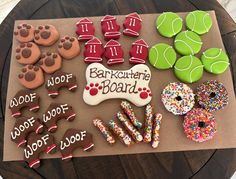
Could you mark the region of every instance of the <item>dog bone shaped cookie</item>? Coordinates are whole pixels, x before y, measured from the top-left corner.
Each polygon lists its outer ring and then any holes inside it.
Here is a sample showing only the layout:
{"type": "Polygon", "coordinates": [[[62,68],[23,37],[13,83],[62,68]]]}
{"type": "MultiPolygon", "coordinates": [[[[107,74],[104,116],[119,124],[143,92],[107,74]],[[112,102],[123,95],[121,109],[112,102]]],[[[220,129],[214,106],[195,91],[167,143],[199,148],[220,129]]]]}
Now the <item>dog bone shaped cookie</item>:
{"type": "Polygon", "coordinates": [[[86,70],[86,76],[87,84],[84,90],[83,95],[84,102],[90,105],[96,105],[105,100],[119,98],[128,100],[137,106],[143,106],[147,104],[151,101],[152,97],[151,91],[149,87],[149,82],[151,78],[151,74],[150,70],[147,65],[142,64],[136,65],[128,70],[112,70],[108,69],[99,63],[93,63],[88,66],[86,70]]]}

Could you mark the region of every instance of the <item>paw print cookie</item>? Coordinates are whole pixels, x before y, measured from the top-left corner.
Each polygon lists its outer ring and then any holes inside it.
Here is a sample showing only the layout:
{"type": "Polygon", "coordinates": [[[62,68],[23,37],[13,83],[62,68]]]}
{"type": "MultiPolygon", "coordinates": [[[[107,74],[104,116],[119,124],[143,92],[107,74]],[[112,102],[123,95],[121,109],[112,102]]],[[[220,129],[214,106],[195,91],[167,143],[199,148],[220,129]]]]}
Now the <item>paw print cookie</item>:
{"type": "Polygon", "coordinates": [[[62,60],[59,54],[58,53],[54,53],[48,52],[47,53],[43,53],[41,56],[41,58],[39,62],[40,67],[47,73],[51,74],[60,69],[62,65],[62,60]]]}
{"type": "Polygon", "coordinates": [[[21,44],[17,47],[15,53],[16,51],[16,55],[15,57],[17,62],[21,64],[33,64],[37,62],[41,54],[39,47],[35,44],[31,42],[27,42],[29,43],[23,43],[21,44]]]}
{"type": "Polygon", "coordinates": [[[79,41],[74,37],[64,36],[66,37],[63,37],[60,41],[59,45],[58,46],[58,51],[61,56],[66,59],[71,59],[77,56],[80,52],[80,48],[79,41]]]}
{"type": "Polygon", "coordinates": [[[21,72],[18,76],[19,82],[25,87],[29,89],[34,89],[40,86],[44,83],[44,77],[43,72],[40,67],[31,65],[28,65],[23,68],[22,68],[21,72]]]}
{"type": "Polygon", "coordinates": [[[59,38],[59,33],[55,27],[51,25],[41,25],[37,27],[35,31],[34,38],[35,43],[36,43],[43,46],[50,46],[54,44],[59,38]]]}
{"type": "Polygon", "coordinates": [[[14,35],[17,41],[18,40],[20,42],[25,43],[23,42],[28,42],[33,41],[34,37],[34,30],[35,30],[33,26],[29,24],[23,23],[24,24],[19,24],[14,31],[14,35]]]}

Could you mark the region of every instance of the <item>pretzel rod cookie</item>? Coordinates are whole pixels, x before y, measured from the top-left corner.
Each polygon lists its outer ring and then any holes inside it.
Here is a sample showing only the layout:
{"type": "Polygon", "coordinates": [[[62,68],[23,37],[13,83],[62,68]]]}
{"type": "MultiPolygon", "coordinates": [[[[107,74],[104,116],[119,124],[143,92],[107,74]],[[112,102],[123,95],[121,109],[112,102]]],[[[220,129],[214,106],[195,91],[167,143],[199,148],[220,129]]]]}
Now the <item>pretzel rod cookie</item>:
{"type": "Polygon", "coordinates": [[[151,142],[152,136],[153,119],[153,106],[150,104],[148,104],[145,109],[145,123],[144,138],[144,142],[148,142],[147,143],[151,142]]]}
{"type": "Polygon", "coordinates": [[[132,143],[132,141],[131,137],[127,134],[125,132],[114,120],[110,120],[109,122],[109,126],[110,128],[114,133],[115,134],[117,135],[121,142],[125,144],[126,146],[130,146],[132,143]]]}
{"type": "Polygon", "coordinates": [[[115,115],[117,115],[117,117],[119,120],[121,122],[128,132],[132,137],[135,141],[137,143],[141,142],[143,139],[142,135],[140,133],[127,118],[126,115],[120,112],[119,112],[115,115]]]}
{"type": "Polygon", "coordinates": [[[158,113],[157,112],[154,116],[153,123],[153,131],[152,142],[152,146],[153,148],[157,148],[159,144],[160,140],[159,135],[160,126],[161,124],[162,114],[158,113]]]}
{"type": "Polygon", "coordinates": [[[131,103],[129,103],[126,101],[122,101],[121,103],[121,107],[126,115],[127,115],[135,127],[140,128],[138,129],[142,128],[142,123],[137,120],[139,119],[137,119],[135,114],[130,104],[131,103]]]}
{"type": "Polygon", "coordinates": [[[93,123],[95,127],[97,127],[104,137],[108,143],[112,145],[113,144],[115,143],[115,140],[113,136],[108,129],[104,124],[102,120],[98,118],[97,118],[93,120],[93,123]]]}

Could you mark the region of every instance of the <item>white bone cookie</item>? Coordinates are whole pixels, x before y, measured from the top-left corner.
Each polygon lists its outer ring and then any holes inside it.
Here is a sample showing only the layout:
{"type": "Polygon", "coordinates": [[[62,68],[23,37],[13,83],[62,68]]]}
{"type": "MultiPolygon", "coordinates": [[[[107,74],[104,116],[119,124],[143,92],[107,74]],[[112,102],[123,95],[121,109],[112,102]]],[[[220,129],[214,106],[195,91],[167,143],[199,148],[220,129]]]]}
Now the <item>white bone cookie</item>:
{"type": "Polygon", "coordinates": [[[96,105],[100,103],[105,100],[110,99],[119,98],[128,100],[137,106],[143,106],[147,104],[151,101],[152,97],[151,91],[149,87],[149,82],[151,78],[151,74],[150,70],[147,65],[142,64],[136,65],[128,70],[112,70],[108,69],[99,63],[92,63],[87,67],[86,72],[86,76],[87,84],[84,90],[83,95],[84,102],[90,105],[96,105]]]}

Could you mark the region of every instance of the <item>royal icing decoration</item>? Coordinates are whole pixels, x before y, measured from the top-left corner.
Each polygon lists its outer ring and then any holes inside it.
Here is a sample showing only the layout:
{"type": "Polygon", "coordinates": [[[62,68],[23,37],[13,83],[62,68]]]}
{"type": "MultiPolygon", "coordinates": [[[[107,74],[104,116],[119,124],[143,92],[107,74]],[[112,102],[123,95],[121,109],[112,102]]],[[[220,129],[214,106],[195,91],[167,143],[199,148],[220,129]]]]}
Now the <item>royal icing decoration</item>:
{"type": "Polygon", "coordinates": [[[140,16],[135,12],[127,15],[125,20],[123,24],[124,27],[123,34],[129,36],[135,37],[139,36],[139,32],[141,29],[141,24],[142,20],[140,16]]]}
{"type": "Polygon", "coordinates": [[[146,61],[148,54],[148,49],[149,47],[146,42],[142,39],[138,40],[133,43],[132,42],[132,47],[129,53],[131,57],[129,60],[130,64],[144,64],[146,61]]]}
{"type": "Polygon", "coordinates": [[[124,62],[124,57],[123,59],[124,53],[121,46],[119,42],[114,40],[110,40],[109,43],[108,41],[104,47],[105,49],[105,57],[108,59],[107,64],[110,65],[116,64],[120,64],[124,62]]]}
{"type": "Polygon", "coordinates": [[[77,29],[76,32],[79,37],[78,38],[79,41],[86,41],[92,39],[94,36],[95,29],[92,22],[87,18],[84,18],[82,19],[78,22],[76,24],[77,29]]]}
{"type": "Polygon", "coordinates": [[[102,44],[100,40],[98,38],[94,37],[94,38],[85,43],[84,60],[85,63],[87,63],[102,62],[103,61],[102,57],[103,51],[102,44]]]}

